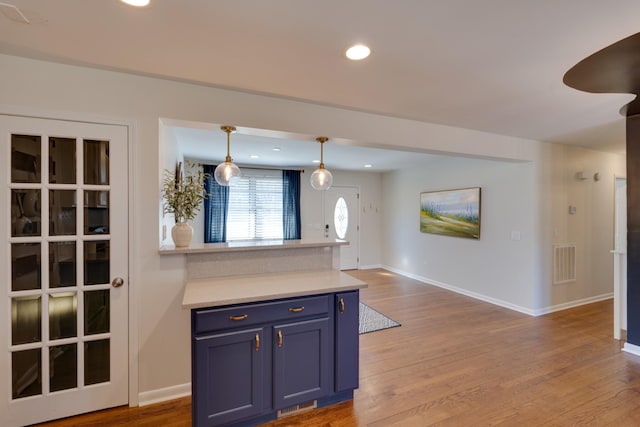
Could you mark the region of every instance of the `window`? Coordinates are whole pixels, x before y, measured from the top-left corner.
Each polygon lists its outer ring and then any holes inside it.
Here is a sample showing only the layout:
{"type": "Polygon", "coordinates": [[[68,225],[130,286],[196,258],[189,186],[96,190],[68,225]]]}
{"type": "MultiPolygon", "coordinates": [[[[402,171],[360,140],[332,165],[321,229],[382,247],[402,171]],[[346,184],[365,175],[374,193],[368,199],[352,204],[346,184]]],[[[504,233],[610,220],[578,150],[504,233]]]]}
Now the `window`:
{"type": "Polygon", "coordinates": [[[229,190],[228,213],[226,231],[227,241],[263,239],[283,239],[283,185],[282,170],[263,170],[242,168],[242,177],[229,190]]]}
{"type": "Polygon", "coordinates": [[[337,236],[340,239],[344,239],[346,235],[348,228],[348,208],[345,201],[343,197],[339,197],[334,209],[334,224],[337,236]]]}
{"type": "Polygon", "coordinates": [[[300,204],[300,171],[292,170],[267,170],[243,168],[243,175],[231,188],[218,185],[213,177],[215,166],[204,164],[203,169],[208,176],[205,183],[205,189],[211,196],[204,201],[204,243],[247,240],[293,240],[301,238],[300,204]]]}

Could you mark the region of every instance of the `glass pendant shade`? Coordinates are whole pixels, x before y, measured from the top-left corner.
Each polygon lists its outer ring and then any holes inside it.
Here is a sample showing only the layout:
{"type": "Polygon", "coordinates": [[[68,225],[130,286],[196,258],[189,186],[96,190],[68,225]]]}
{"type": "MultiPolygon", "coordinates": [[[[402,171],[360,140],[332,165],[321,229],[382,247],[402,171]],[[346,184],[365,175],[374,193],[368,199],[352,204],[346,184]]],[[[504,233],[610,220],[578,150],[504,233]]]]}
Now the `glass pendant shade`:
{"type": "Polygon", "coordinates": [[[222,186],[230,186],[235,179],[241,176],[241,173],[239,167],[230,161],[226,161],[217,166],[214,172],[214,177],[217,183],[222,186]]]}
{"type": "Polygon", "coordinates": [[[317,190],[326,190],[330,188],[332,184],[333,178],[331,172],[324,168],[325,167],[320,167],[313,172],[310,178],[310,182],[312,187],[317,190]]]}
{"type": "Polygon", "coordinates": [[[316,140],[320,143],[321,151],[320,160],[320,164],[318,168],[312,174],[310,178],[310,182],[312,187],[317,190],[327,190],[331,187],[333,180],[332,174],[324,167],[323,158],[323,144],[329,139],[326,137],[317,137],[316,140]]]}
{"type": "Polygon", "coordinates": [[[227,155],[224,163],[219,164],[214,171],[214,177],[217,183],[222,186],[230,186],[235,180],[241,176],[241,172],[238,166],[233,163],[230,154],[230,133],[235,132],[236,128],[232,126],[221,126],[221,130],[227,133],[227,155]]]}

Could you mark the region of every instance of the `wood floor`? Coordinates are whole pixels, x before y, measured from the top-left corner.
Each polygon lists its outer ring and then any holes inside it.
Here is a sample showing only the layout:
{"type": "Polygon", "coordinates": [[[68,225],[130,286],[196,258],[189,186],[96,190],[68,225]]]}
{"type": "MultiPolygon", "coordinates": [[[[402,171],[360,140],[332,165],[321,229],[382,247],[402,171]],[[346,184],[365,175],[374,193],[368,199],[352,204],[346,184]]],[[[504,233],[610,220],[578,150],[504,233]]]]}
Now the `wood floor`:
{"type": "MultiPolygon", "coordinates": [[[[290,426],[318,427],[325,426],[496,426],[640,426],[640,358],[621,352],[621,342],[612,339],[612,301],[604,301],[535,318],[414,281],[382,270],[349,272],[370,284],[369,288],[361,291],[361,300],[399,322],[403,326],[360,336],[360,387],[352,401],[266,424],[271,427],[290,426]]],[[[49,426],[107,426],[121,425],[144,426],[190,426],[190,398],[185,398],[141,408],[118,408],[45,424],[49,426]]]]}

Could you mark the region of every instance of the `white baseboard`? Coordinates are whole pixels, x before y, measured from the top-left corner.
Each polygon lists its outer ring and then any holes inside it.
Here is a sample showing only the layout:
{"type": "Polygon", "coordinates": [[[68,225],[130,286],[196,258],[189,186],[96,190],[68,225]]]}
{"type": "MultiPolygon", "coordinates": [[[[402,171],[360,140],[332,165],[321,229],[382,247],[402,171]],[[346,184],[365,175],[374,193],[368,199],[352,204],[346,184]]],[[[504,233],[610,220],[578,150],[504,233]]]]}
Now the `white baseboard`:
{"type": "Polygon", "coordinates": [[[528,315],[535,316],[535,314],[533,310],[504,301],[454,286],[410,273],[385,265],[381,267],[390,271],[421,282],[427,284],[439,287],[445,289],[486,302],[506,308],[523,313],[528,315]]]}
{"type": "Polygon", "coordinates": [[[380,264],[376,264],[372,265],[361,265],[357,268],[360,270],[368,270],[372,269],[385,268],[380,264]]]}
{"type": "Polygon", "coordinates": [[[464,289],[434,280],[400,270],[386,265],[383,265],[379,267],[401,275],[427,284],[436,286],[445,289],[486,302],[516,311],[525,314],[532,316],[538,316],[579,306],[612,298],[614,294],[610,293],[569,302],[540,309],[532,309],[516,305],[509,302],[498,299],[464,289]]]}
{"type": "Polygon", "coordinates": [[[184,384],[178,385],[165,388],[148,391],[139,393],[139,406],[144,406],[179,398],[189,396],[191,395],[191,383],[186,383],[184,384]]]}
{"type": "Polygon", "coordinates": [[[640,346],[639,346],[625,342],[624,347],[623,345],[622,351],[638,356],[640,356],[640,346]]]}
{"type": "Polygon", "coordinates": [[[540,309],[534,310],[536,316],[547,314],[554,312],[576,307],[613,298],[613,293],[609,293],[596,296],[573,301],[544,308],[540,309]]]}

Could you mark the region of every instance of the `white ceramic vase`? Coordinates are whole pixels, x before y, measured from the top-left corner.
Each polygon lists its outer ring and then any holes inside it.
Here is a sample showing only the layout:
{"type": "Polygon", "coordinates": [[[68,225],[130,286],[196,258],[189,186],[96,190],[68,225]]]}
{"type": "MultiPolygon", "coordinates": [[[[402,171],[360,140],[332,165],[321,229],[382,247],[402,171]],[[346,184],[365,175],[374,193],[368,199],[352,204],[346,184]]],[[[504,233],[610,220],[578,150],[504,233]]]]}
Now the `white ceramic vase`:
{"type": "Polygon", "coordinates": [[[193,229],[188,223],[184,222],[177,222],[173,227],[171,231],[172,238],[174,242],[175,247],[178,248],[188,247],[191,242],[193,234],[193,229]]]}

